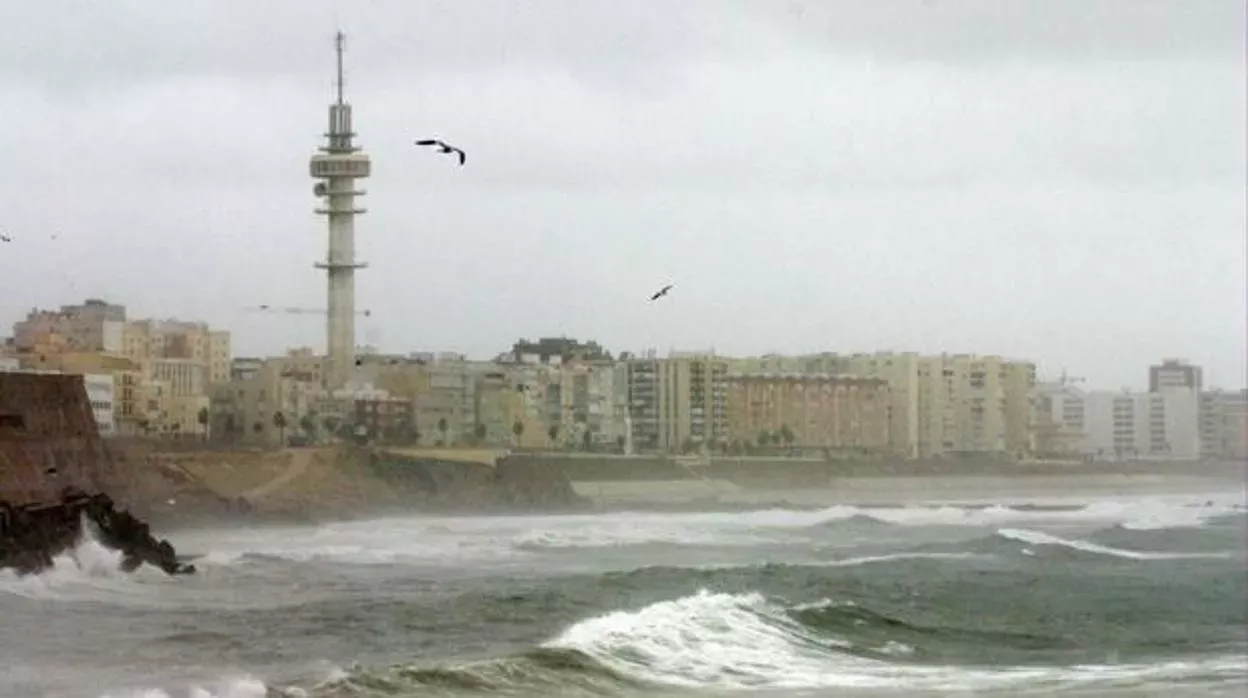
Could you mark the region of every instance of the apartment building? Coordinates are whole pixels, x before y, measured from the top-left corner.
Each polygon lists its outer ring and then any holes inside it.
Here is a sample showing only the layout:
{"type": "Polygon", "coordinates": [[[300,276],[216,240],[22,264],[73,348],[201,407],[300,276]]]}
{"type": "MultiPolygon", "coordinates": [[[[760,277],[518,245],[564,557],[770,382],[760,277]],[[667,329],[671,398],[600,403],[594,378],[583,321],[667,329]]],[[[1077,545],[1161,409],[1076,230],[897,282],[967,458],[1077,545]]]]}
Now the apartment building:
{"type": "Polygon", "coordinates": [[[427,382],[427,387],[414,397],[417,429],[422,436],[422,443],[431,444],[453,445],[475,438],[477,421],[476,414],[476,397],[477,377],[489,371],[492,363],[469,361],[461,356],[444,356],[425,364],[420,370],[427,382]]]}
{"type": "Polygon", "coordinates": [[[202,364],[205,384],[230,381],[231,355],[229,331],[213,330],[205,323],[170,320],[140,320],[125,323],[122,344],[123,353],[143,366],[152,359],[180,359],[202,364]]]}
{"type": "MultiPolygon", "coordinates": [[[[296,350],[283,357],[276,357],[259,362],[255,359],[242,358],[231,368],[227,367],[226,373],[235,375],[236,379],[212,384],[208,408],[211,434],[226,440],[275,446],[281,444],[284,438],[295,434],[303,417],[314,412],[312,406],[323,392],[317,379],[321,359],[296,350]]],[[[353,409],[353,400],[351,406],[332,404],[322,406],[323,414],[345,420],[353,409]]]]}
{"type": "Polygon", "coordinates": [[[889,440],[892,453],[905,457],[928,458],[949,455],[999,455],[1024,456],[1032,450],[1032,417],[1031,390],[1035,383],[1035,365],[1031,362],[968,354],[920,355],[916,353],[879,352],[851,354],[824,353],[793,357],[773,355],[733,360],[735,372],[770,372],[841,375],[884,380],[888,384],[889,440]]]}
{"type": "Polygon", "coordinates": [[[572,447],[583,447],[602,448],[616,443],[619,437],[623,436],[623,427],[617,413],[617,391],[615,386],[616,372],[614,362],[606,360],[586,360],[574,359],[560,364],[558,371],[560,390],[560,429],[566,443],[572,447]]]}
{"type": "Polygon", "coordinates": [[[1203,458],[1244,461],[1248,459],[1248,390],[1229,391],[1221,390],[1212,390],[1200,393],[1200,414],[1201,454],[1203,458]]]}
{"type": "Polygon", "coordinates": [[[354,413],[352,417],[352,423],[357,431],[368,437],[394,443],[406,443],[416,440],[414,408],[413,402],[404,398],[386,396],[354,400],[354,413]]]}
{"type": "Polygon", "coordinates": [[[1193,391],[1185,388],[1171,388],[1156,392],[1104,391],[1085,392],[1068,386],[1063,390],[1050,396],[1050,407],[1054,420],[1060,419],[1067,430],[1079,433],[1078,453],[1088,458],[1102,460],[1157,459],[1171,460],[1193,460],[1200,457],[1201,433],[1199,422],[1199,399],[1193,391]]]}
{"type": "Polygon", "coordinates": [[[1160,363],[1149,367],[1149,392],[1158,392],[1170,388],[1183,388],[1196,392],[1201,392],[1203,384],[1203,370],[1198,366],[1193,365],[1183,359],[1167,358],[1160,363]]]}
{"type": "Polygon", "coordinates": [[[729,363],[726,359],[707,353],[674,354],[666,358],[657,358],[652,351],[647,357],[628,359],[629,418],[631,433],[631,445],[635,450],[674,453],[725,447],[729,439],[727,409],[727,380],[729,363]]]}
{"type": "Polygon", "coordinates": [[[56,311],[32,309],[25,319],[16,323],[13,328],[14,345],[18,350],[27,351],[33,349],[42,339],[51,334],[59,335],[74,351],[87,352],[120,352],[123,326],[126,320],[126,307],[99,299],[87,299],[84,303],[77,305],[65,305],[56,311]]]}
{"type": "Polygon", "coordinates": [[[786,446],[809,449],[814,448],[860,452],[881,452],[889,450],[890,439],[888,383],[881,379],[860,378],[822,373],[738,373],[727,377],[727,404],[728,428],[735,451],[754,441],[763,445],[790,437],[786,446]]]}
{"type": "Polygon", "coordinates": [[[114,436],[117,432],[115,416],[115,391],[114,376],[107,374],[84,374],[83,377],[86,394],[101,436],[106,437],[114,436]]]}
{"type": "Polygon", "coordinates": [[[545,446],[548,439],[544,422],[533,418],[526,406],[525,395],[517,389],[517,385],[503,364],[478,375],[474,397],[477,429],[481,430],[481,442],[486,445],[498,447],[502,446],[540,448],[545,446]]]}
{"type": "Polygon", "coordinates": [[[1081,444],[1084,438],[1086,418],[1084,400],[1080,399],[1083,394],[1063,381],[1037,383],[1032,392],[1032,413],[1031,428],[1034,454],[1041,458],[1069,458],[1082,456],[1081,444]]]}

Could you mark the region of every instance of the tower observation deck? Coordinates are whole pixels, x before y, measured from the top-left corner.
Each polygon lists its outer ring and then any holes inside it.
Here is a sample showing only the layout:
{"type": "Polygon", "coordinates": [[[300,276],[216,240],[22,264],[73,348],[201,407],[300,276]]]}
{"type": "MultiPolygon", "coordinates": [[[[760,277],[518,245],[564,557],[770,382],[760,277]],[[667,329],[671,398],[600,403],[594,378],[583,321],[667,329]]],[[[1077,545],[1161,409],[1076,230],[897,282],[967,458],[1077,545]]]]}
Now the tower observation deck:
{"type": "Polygon", "coordinates": [[[313,192],[324,202],[315,212],[328,218],[328,250],[326,260],[315,264],[316,268],[325,269],[327,276],[328,309],[327,316],[327,367],[325,371],[325,387],[331,390],[341,388],[347,383],[354,364],[355,340],[355,271],[368,265],[355,260],[354,225],[356,215],[365,213],[365,209],[356,206],[356,197],[364,195],[365,191],[357,188],[356,180],[371,176],[371,163],[369,157],[353,144],[352,115],[351,105],[344,100],[343,61],[344,36],[340,31],[335,38],[336,60],[336,101],[328,107],[327,143],[310,159],[310,175],[317,180],[313,192]]]}

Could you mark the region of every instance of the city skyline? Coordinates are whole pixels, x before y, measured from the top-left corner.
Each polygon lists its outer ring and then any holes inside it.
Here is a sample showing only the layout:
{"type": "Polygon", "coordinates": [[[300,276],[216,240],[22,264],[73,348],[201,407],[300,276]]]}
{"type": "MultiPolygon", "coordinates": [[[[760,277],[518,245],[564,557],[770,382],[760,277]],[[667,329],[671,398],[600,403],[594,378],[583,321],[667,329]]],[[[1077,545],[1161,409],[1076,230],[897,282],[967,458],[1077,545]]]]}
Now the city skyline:
{"type": "MultiPolygon", "coordinates": [[[[499,343],[494,350],[475,355],[437,347],[402,348],[380,347],[361,344],[356,347],[361,356],[460,356],[467,361],[488,363],[515,351],[520,344],[565,340],[583,342],[595,352],[604,351],[618,361],[625,353],[633,358],[662,358],[703,355],[734,359],[796,358],[829,355],[845,357],[881,355],[966,356],[1032,362],[1037,368],[1036,382],[1066,385],[1087,392],[1140,391],[1156,389],[1154,373],[1166,362],[1174,361],[1193,367],[1203,387],[1210,390],[1247,390],[1245,385],[1229,385],[1210,380],[1207,368],[1182,356],[1166,355],[1157,357],[1138,369],[1136,382],[1114,386],[1102,384],[1075,367],[1061,367],[1057,370],[1046,370],[1044,357],[1008,355],[993,351],[977,350],[922,352],[884,348],[849,350],[826,347],[816,351],[796,353],[768,352],[757,354],[728,354],[713,347],[675,347],[659,348],[613,347],[600,343],[594,338],[564,334],[549,336],[530,334],[511,338],[499,343]]],[[[77,309],[96,305],[127,323],[151,326],[210,326],[203,320],[174,316],[141,318],[127,311],[128,305],[107,299],[89,297],[82,299],[82,305],[76,305],[73,300],[46,308],[32,308],[8,330],[0,330],[0,354],[3,349],[2,341],[13,339],[15,329],[22,324],[38,323],[40,318],[62,316],[67,309],[73,318],[77,309]]],[[[264,354],[231,351],[232,359],[245,361],[279,359],[293,355],[326,356],[311,345],[294,345],[264,354]]],[[[265,309],[277,313],[292,311],[317,317],[325,314],[314,309],[278,307],[265,309]]],[[[238,335],[230,328],[213,325],[214,331],[224,331],[231,346],[237,346],[238,335]]]]}
{"type": "Polygon", "coordinates": [[[1135,13],[1114,2],[1035,4],[990,17],[994,32],[964,31],[983,11],[969,2],[896,4],[715,5],[719,23],[701,23],[707,4],[669,10],[584,3],[520,12],[464,3],[442,9],[377,2],[336,19],[328,2],[275,12],[287,30],[276,36],[245,29],[251,6],[225,2],[200,11],[133,6],[122,23],[102,21],[102,10],[23,8],[21,22],[50,40],[0,46],[0,86],[20,104],[1,140],[12,161],[2,183],[17,192],[0,225],[14,241],[0,248],[0,275],[20,290],[0,298],[0,321],[9,326],[28,310],[97,295],[128,304],[140,316],[191,316],[234,331],[237,354],[274,355],[289,345],[323,348],[318,317],[268,317],[244,312],[257,304],[321,307],[324,281],[306,265],[323,254],[324,226],[311,212],[305,157],[321,131],[330,66],[324,47],[339,22],[353,40],[348,77],[361,144],[377,163],[358,247],[373,266],[359,282],[357,306],[372,310],[356,337],[389,351],[444,348],[487,358],[518,336],[560,335],[597,339],[610,347],[712,348],[726,355],[884,350],[1034,357],[1048,376],[1066,370],[1107,388],[1142,385],[1141,369],[1161,357],[1182,357],[1205,367],[1208,385],[1245,385],[1243,8],[1235,2],[1159,2],[1135,13]],[[474,151],[471,166],[452,171],[410,151],[410,139],[432,131],[474,151]],[[643,301],[651,289],[671,281],[678,287],[661,305],[643,301]],[[407,41],[411,26],[441,27],[414,43],[407,41]],[[88,36],[99,50],[83,54],[70,36],[88,36]]]}

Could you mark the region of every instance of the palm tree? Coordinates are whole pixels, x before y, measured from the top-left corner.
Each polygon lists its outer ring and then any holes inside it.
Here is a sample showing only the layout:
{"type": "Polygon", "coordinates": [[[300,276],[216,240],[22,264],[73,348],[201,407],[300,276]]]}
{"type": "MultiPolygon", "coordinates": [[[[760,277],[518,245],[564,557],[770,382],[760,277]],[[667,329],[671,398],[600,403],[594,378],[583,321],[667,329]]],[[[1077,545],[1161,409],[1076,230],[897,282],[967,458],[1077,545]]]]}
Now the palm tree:
{"type": "Polygon", "coordinates": [[[437,428],[441,435],[441,445],[447,445],[447,434],[449,426],[445,417],[443,417],[438,419],[437,428]]]}
{"type": "Polygon", "coordinates": [[[279,440],[282,448],[286,447],[285,433],[285,429],[287,426],[287,421],[283,412],[279,410],[273,416],[273,424],[279,431],[279,440]]]}
{"type": "Polygon", "coordinates": [[[204,441],[207,442],[208,438],[209,411],[207,407],[201,407],[197,414],[197,421],[201,428],[201,432],[203,435],[204,441]]]}

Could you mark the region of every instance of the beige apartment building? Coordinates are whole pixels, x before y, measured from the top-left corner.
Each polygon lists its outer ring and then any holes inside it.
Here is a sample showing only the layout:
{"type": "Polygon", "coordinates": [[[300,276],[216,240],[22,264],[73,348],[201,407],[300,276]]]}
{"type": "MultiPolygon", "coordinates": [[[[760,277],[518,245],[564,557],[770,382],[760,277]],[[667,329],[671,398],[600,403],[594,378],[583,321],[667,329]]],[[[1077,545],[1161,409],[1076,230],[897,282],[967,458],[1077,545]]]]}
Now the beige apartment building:
{"type": "Polygon", "coordinates": [[[730,439],[727,411],[728,360],[708,353],[674,354],[666,358],[658,358],[652,354],[648,357],[629,359],[627,372],[629,403],[630,441],[633,449],[644,452],[681,453],[725,447],[730,439]]]}
{"type": "Polygon", "coordinates": [[[764,444],[791,435],[791,442],[782,445],[805,449],[815,448],[859,452],[883,452],[890,449],[889,386],[883,379],[860,378],[821,373],[745,373],[729,375],[727,379],[727,415],[732,444],[738,447],[754,442],[764,444]]]}
{"type": "Polygon", "coordinates": [[[889,444],[894,453],[911,459],[973,454],[1022,456],[1032,451],[1031,389],[1035,381],[1035,363],[967,354],[921,355],[914,353],[879,352],[842,355],[833,353],[788,357],[775,355],[734,360],[734,370],[745,372],[762,370],[852,376],[885,380],[888,385],[889,444]]]}
{"type": "Polygon", "coordinates": [[[204,384],[224,382],[230,380],[231,344],[229,331],[212,330],[204,323],[169,320],[140,320],[127,322],[124,327],[122,346],[123,353],[142,365],[152,359],[181,359],[196,362],[204,366],[204,384]]]}
{"type": "Polygon", "coordinates": [[[14,346],[19,350],[25,351],[30,350],[48,335],[58,335],[75,351],[86,352],[119,352],[121,348],[122,328],[126,320],[126,306],[111,303],[98,299],[88,299],[80,305],[66,305],[55,311],[34,309],[29,312],[26,318],[13,326],[14,346]]]}

